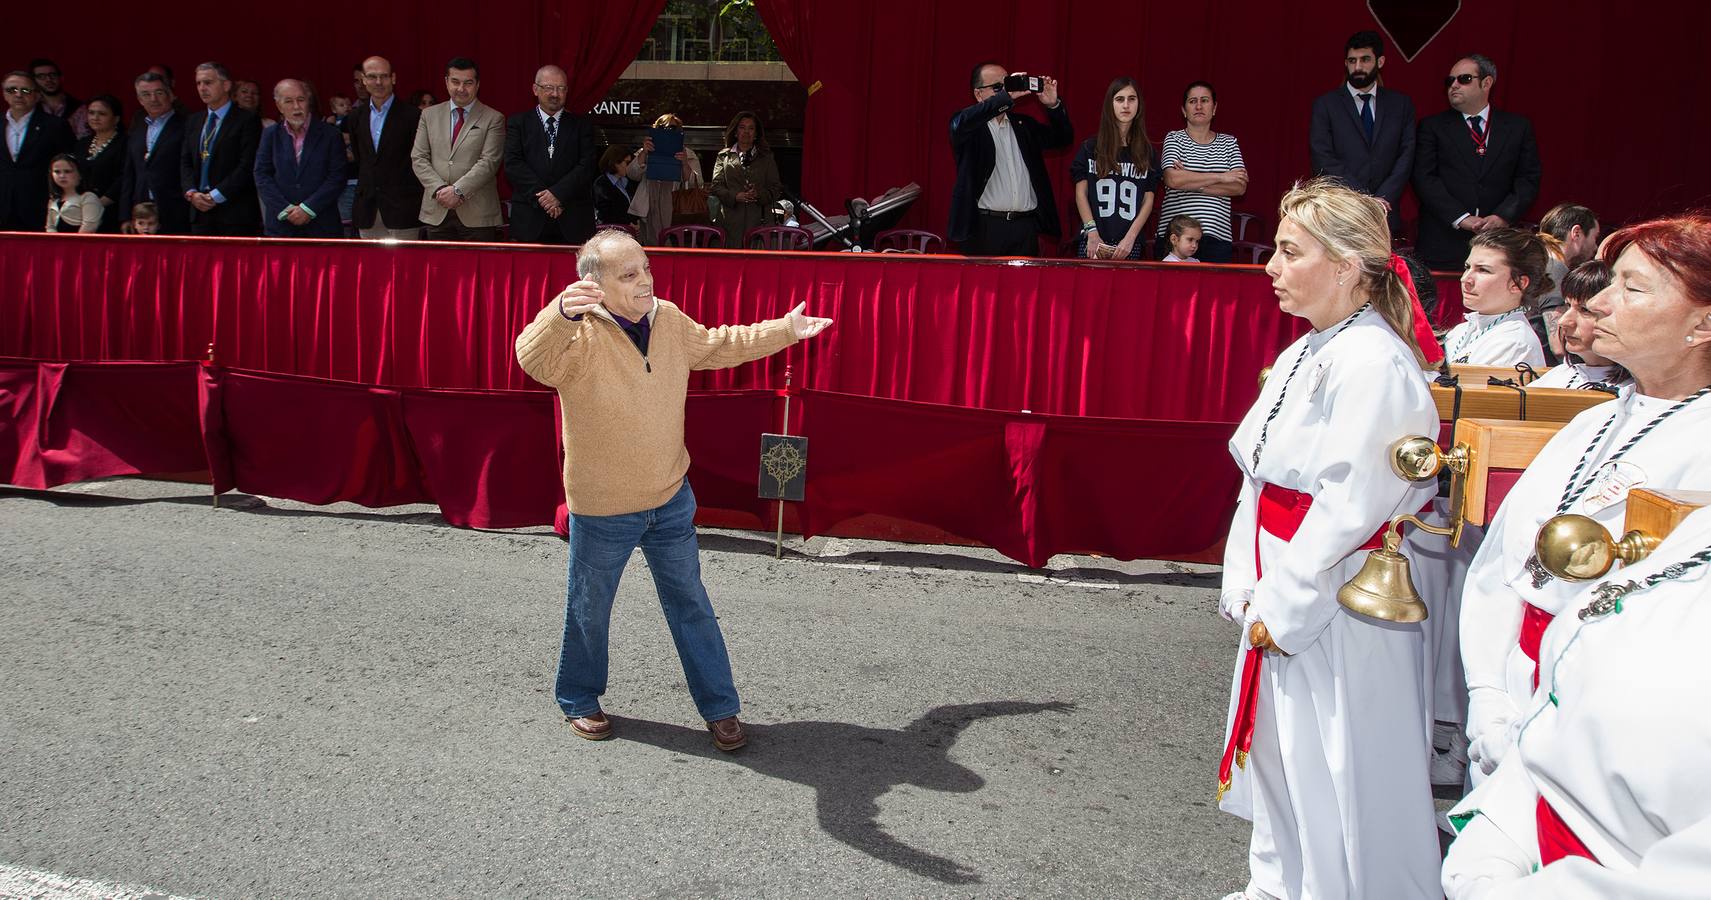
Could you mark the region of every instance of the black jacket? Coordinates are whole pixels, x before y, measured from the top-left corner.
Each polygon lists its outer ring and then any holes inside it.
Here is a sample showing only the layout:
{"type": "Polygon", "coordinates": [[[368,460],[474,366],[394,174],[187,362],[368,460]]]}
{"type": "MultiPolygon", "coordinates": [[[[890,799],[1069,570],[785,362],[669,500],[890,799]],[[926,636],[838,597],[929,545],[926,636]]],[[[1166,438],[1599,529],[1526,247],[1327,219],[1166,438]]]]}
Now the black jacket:
{"type": "Polygon", "coordinates": [[[188,234],[192,208],[184,198],[180,170],[183,136],[187,115],[176,110],[163,125],[152,153],[147,150],[147,120],[139,114],[127,136],[127,159],[118,209],[113,212],[120,221],[131,220],[134,205],[151,199],[158,207],[160,232],[164,234],[188,234]]]}
{"type": "Polygon", "coordinates": [[[1413,179],[1420,206],[1418,255],[1433,268],[1459,270],[1466,259],[1471,232],[1455,228],[1453,223],[1460,215],[1498,215],[1511,224],[1516,224],[1538,196],[1541,173],[1540,160],[1530,121],[1522,116],[1493,109],[1487,131],[1486,155],[1479,156],[1464,117],[1452,108],[1419,121],[1413,179]]]}
{"type": "Polygon", "coordinates": [[[1374,140],[1368,142],[1360,119],[1360,105],[1344,85],[1315,99],[1312,109],[1310,133],[1310,156],[1314,174],[1334,176],[1355,189],[1390,202],[1392,222],[1396,221],[1396,209],[1411,175],[1415,152],[1415,109],[1408,96],[1394,90],[1380,89],[1376,96],[1374,140]]]}
{"type": "MultiPolygon", "coordinates": [[[[45,229],[49,189],[49,173],[51,161],[55,155],[72,152],[76,138],[66,121],[37,108],[29,119],[18,158],[14,160],[8,145],[0,144],[0,230],[41,232],[45,229]]],[[[0,118],[6,114],[0,109],[0,118]]]]}
{"type": "Polygon", "coordinates": [[[1041,233],[1054,236],[1060,233],[1059,217],[1041,151],[1072,145],[1074,141],[1074,131],[1062,99],[1056,109],[1046,109],[1049,125],[1011,111],[1014,101],[1006,92],[1000,92],[984,101],[961,110],[950,119],[951,146],[958,170],[952,196],[948,235],[951,241],[966,241],[972,233],[979,201],[996,163],[996,148],[986,123],[998,114],[1008,114],[1036,196],[1035,216],[1041,233]]]}
{"type": "Polygon", "coordinates": [[[371,103],[366,101],[354,108],[342,126],[350,135],[350,145],[355,157],[357,184],[352,216],[354,225],[359,228],[374,228],[376,215],[386,228],[405,229],[419,226],[418,216],[423,200],[423,188],[412,168],[411,153],[421,111],[395,93],[382,128],[378,148],[374,143],[370,127],[371,103]]]}
{"type": "Polygon", "coordinates": [[[513,189],[510,205],[510,235],[515,241],[538,242],[555,236],[569,243],[582,243],[594,232],[593,186],[597,162],[592,126],[586,118],[563,110],[559,116],[553,156],[548,157],[545,127],[535,106],[509,117],[505,134],[504,171],[513,189]],[[535,195],[542,190],[550,190],[565,209],[558,220],[551,219],[540,206],[535,195]]]}
{"type": "MultiPolygon", "coordinates": [[[[220,192],[226,201],[205,214],[190,208],[190,219],[193,229],[199,222],[261,232],[261,210],[254,182],[254,164],[261,137],[261,121],[256,115],[239,107],[233,102],[227,110],[227,120],[221,123],[214,139],[209,164],[209,188],[220,192]]],[[[180,181],[181,193],[200,189],[200,139],[209,111],[202,109],[190,115],[185,123],[180,156],[180,181]]]]}

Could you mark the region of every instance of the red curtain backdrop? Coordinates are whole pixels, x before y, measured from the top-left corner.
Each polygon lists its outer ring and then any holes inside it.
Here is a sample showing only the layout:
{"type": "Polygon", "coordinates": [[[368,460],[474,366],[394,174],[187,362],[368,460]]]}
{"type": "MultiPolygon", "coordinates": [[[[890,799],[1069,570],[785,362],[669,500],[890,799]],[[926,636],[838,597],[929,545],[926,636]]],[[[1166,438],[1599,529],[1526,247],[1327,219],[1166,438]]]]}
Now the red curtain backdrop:
{"type": "MultiPolygon", "coordinates": [[[[1261,239],[1271,240],[1277,200],[1290,183],[1309,174],[1307,134],[1312,99],[1340,84],[1343,43],[1353,32],[1378,26],[1365,1],[1342,0],[1303,6],[1279,3],[1094,5],[1034,0],[923,3],[894,0],[833,4],[794,0],[759,0],[757,6],[791,62],[811,60],[798,79],[824,83],[807,103],[803,194],[822,208],[916,180],[926,191],[904,224],[944,232],[954,171],[948,140],[948,119],[969,102],[968,73],[975,63],[991,58],[1013,69],[1057,75],[1079,138],[1094,135],[1106,86],[1115,76],[1130,75],[1141,83],[1149,134],[1156,144],[1181,124],[1181,95],[1188,82],[1202,78],[1216,85],[1219,106],[1215,128],[1239,138],[1252,180],[1237,209],[1261,216],[1261,239]]],[[[1421,117],[1446,109],[1442,79],[1457,57],[1476,51],[1493,57],[1499,69],[1492,105],[1529,116],[1536,129],[1544,171],[1541,196],[1529,213],[1534,220],[1559,200],[1584,202],[1612,223],[1684,208],[1711,200],[1711,174],[1693,163],[1711,151],[1711,120],[1690,114],[1669,115],[1654,129],[1619,124],[1640,83],[1649,109],[1696,110],[1706,89],[1696,64],[1703,35],[1711,31],[1711,8],[1702,3],[1671,6],[1664,18],[1596,0],[1493,0],[1467,3],[1411,63],[1391,44],[1384,71],[1386,87],[1408,93],[1421,117]],[[1644,73],[1617,74],[1638,48],[1644,48],[1644,73]]],[[[1047,155],[1058,203],[1070,209],[1068,171],[1073,149],[1047,155]]],[[[1414,203],[1406,199],[1403,214],[1412,221],[1414,203]]]]}
{"type": "Polygon", "coordinates": [[[63,10],[43,3],[12,13],[0,36],[0,56],[9,61],[5,69],[21,68],[34,56],[51,57],[63,68],[65,89],[80,98],[110,92],[135,111],[134,77],[156,62],[173,67],[180,98],[195,109],[194,66],[209,59],[224,62],[236,78],[260,82],[268,116],[278,118],[270,99],[271,84],[284,77],[312,80],[323,100],[335,94],[353,95],[352,67],[371,54],[387,57],[394,65],[400,95],[427,88],[439,102],[447,99],[442,67],[453,55],[473,58],[481,67],[483,101],[508,114],[531,107],[533,74],[539,66],[553,62],[566,70],[570,83],[569,109],[585,112],[602,97],[636,55],[664,6],[664,0],[615,3],[586,0],[518,0],[491,6],[433,0],[372,0],[354,4],[318,2],[287,6],[228,4],[152,8],[110,2],[84,9],[84,38],[67,44],[52,36],[64,33],[63,10]]]}
{"type": "MultiPolygon", "coordinates": [[[[1267,277],[1255,268],[1052,262],[1023,264],[908,255],[798,254],[657,250],[651,253],[657,292],[709,325],[750,322],[781,315],[800,301],[838,323],[829,333],[764,362],[696,377],[697,388],[780,388],[788,368],[798,388],[961,406],[1060,415],[1222,422],[1236,422],[1257,395],[1257,374],[1304,326],[1278,310],[1267,277]]],[[[537,387],[514,363],[513,339],[553,294],[576,277],[571,252],[538,247],[0,234],[0,355],[58,360],[200,360],[212,342],[219,364],[241,368],[387,386],[487,390],[537,387]]],[[[1445,279],[1441,309],[1459,319],[1459,292],[1445,279]]]]}

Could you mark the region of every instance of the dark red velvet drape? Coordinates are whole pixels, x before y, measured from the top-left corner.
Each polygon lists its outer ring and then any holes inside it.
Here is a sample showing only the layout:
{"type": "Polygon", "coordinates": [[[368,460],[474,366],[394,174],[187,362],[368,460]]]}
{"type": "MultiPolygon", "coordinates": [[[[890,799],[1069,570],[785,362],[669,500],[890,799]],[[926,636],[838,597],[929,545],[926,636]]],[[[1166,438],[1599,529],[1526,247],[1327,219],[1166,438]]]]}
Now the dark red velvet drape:
{"type": "MultiPolygon", "coordinates": [[[[778,388],[789,367],[799,388],[962,406],[1049,414],[1223,422],[1237,421],[1258,392],[1255,377],[1303,325],[1278,311],[1266,275],[1253,268],[1051,262],[1032,265],[899,255],[792,254],[655,250],[651,255],[658,291],[707,324],[740,323],[781,315],[798,302],[838,323],[829,333],[763,363],[696,377],[699,388],[778,388]]],[[[41,359],[201,360],[211,342],[221,365],[369,384],[479,390],[536,387],[513,362],[513,338],[554,292],[576,277],[569,251],[521,247],[32,235],[0,235],[0,354],[41,359]]],[[[1443,309],[1460,313],[1455,284],[1443,281],[1443,309]]]]}
{"type": "Polygon", "coordinates": [[[209,59],[225,62],[235,78],[260,82],[268,116],[278,118],[268,98],[272,83],[287,76],[312,80],[324,101],[333,94],[353,95],[352,67],[369,55],[382,55],[394,63],[399,94],[427,88],[439,102],[447,99],[442,66],[452,56],[472,57],[481,67],[483,101],[509,114],[534,104],[530,89],[536,68],[552,62],[566,69],[571,88],[567,105],[582,112],[600,100],[637,53],[664,6],[664,0],[617,3],[588,0],[517,0],[490,6],[432,0],[372,0],[357,4],[314,2],[289,6],[231,4],[152,8],[108,2],[84,10],[92,30],[69,45],[49,36],[61,32],[63,10],[41,3],[15,11],[0,34],[0,56],[10,61],[4,69],[20,68],[33,56],[53,57],[65,73],[65,89],[82,98],[109,92],[135,110],[132,79],[154,62],[174,68],[181,98],[194,109],[193,66],[209,59]]]}
{"type": "MultiPolygon", "coordinates": [[[[1312,99],[1339,84],[1343,43],[1351,33],[1377,26],[1368,3],[1351,0],[1302,5],[1264,2],[1108,5],[1012,0],[921,3],[904,0],[811,4],[805,0],[762,0],[757,6],[771,28],[806,46],[786,56],[812,58],[811,73],[825,86],[808,100],[803,192],[814,203],[838,207],[842,199],[916,181],[926,190],[904,224],[944,232],[954,170],[946,130],[952,112],[970,103],[969,70],[989,58],[1013,69],[1058,75],[1078,137],[1094,135],[1106,85],[1119,74],[1138,78],[1149,132],[1155,143],[1181,124],[1181,93],[1192,79],[1211,80],[1220,102],[1215,127],[1239,138],[1252,180],[1237,208],[1261,216],[1261,239],[1271,239],[1276,201],[1291,182],[1309,174],[1307,132],[1312,99]]],[[[1411,63],[1394,45],[1386,55],[1385,86],[1409,94],[1422,117],[1446,108],[1441,80],[1457,57],[1477,51],[1495,59],[1499,73],[1492,104],[1530,116],[1537,132],[1545,176],[1532,219],[1563,199],[1586,203],[1611,222],[1685,208],[1711,199],[1711,173],[1693,164],[1711,149],[1711,122],[1701,116],[1671,115],[1662,132],[1616,125],[1611,112],[1629,107],[1636,78],[1591,76],[1642,47],[1652,64],[1643,78],[1648,107],[1673,110],[1697,109],[1705,84],[1695,65],[1703,35],[1711,31],[1711,6],[1671,6],[1667,24],[1621,5],[1585,0],[1496,0],[1466,4],[1411,63]]],[[[1057,201],[1067,211],[1070,150],[1047,155],[1057,201]]],[[[1403,215],[1415,216],[1411,198],[1403,215]]]]}
{"type": "MultiPolygon", "coordinates": [[[[503,528],[550,524],[561,495],[552,395],[543,391],[456,391],[390,388],[181,363],[54,363],[0,359],[0,482],[40,489],[89,478],[209,471],[215,492],[234,490],[321,505],[347,501],[373,507],[432,502],[454,526],[503,528]]],[[[791,512],[803,535],[821,534],[867,516],[910,522],[991,546],[1032,566],[1058,553],[1088,551],[1125,558],[1194,555],[1219,542],[1234,500],[1235,475],[1224,448],[1231,425],[1046,416],[970,409],[806,391],[795,402],[811,446],[808,497],[791,512]]],[[[769,518],[771,505],[756,498],[758,435],[776,429],[779,399],[774,391],[692,392],[685,417],[693,483],[701,506],[753,528],[769,518]]]]}

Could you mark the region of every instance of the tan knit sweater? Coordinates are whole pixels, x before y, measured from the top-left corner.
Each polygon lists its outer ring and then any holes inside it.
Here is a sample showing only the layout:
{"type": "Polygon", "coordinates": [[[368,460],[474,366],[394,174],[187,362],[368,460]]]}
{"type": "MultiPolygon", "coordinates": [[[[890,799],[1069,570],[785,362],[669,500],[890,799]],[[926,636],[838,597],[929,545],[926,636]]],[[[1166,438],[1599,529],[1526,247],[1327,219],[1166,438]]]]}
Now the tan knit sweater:
{"type": "Polygon", "coordinates": [[[563,317],[556,297],[516,339],[517,362],[530,377],[558,391],[562,405],[565,457],[564,482],[570,512],[581,515],[619,515],[664,506],[678,491],[690,463],[684,440],[684,411],[689,371],[731,367],[775,353],[796,341],[789,319],[774,319],[753,325],[704,328],[668,301],[657,301],[646,359],[603,306],[575,321],[563,317]]]}

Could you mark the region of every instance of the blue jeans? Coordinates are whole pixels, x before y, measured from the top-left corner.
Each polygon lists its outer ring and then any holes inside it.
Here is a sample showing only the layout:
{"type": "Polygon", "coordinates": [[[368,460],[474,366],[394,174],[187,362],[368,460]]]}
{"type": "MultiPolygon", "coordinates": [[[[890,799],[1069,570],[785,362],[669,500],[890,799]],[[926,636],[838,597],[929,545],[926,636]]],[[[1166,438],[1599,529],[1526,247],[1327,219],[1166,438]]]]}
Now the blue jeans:
{"type": "Polygon", "coordinates": [[[694,518],[697,506],[687,479],[675,496],[662,507],[635,513],[609,516],[571,515],[569,530],[568,596],[562,646],[555,686],[556,701],[567,716],[580,717],[601,711],[600,698],[608,688],[608,645],[611,609],[622,573],[633,551],[640,546],[647,561],[693,699],[704,720],[714,721],[738,714],[740,706],[724,641],[701,578],[694,518]]]}

